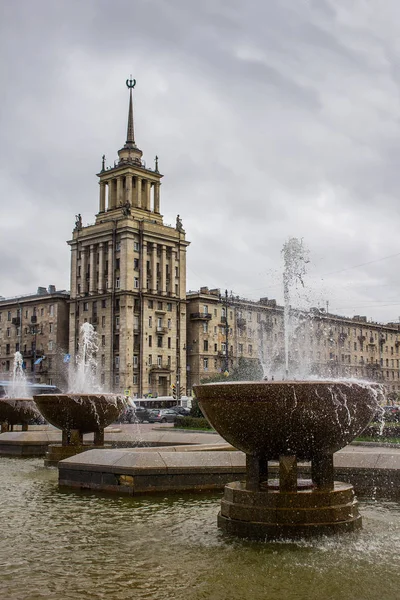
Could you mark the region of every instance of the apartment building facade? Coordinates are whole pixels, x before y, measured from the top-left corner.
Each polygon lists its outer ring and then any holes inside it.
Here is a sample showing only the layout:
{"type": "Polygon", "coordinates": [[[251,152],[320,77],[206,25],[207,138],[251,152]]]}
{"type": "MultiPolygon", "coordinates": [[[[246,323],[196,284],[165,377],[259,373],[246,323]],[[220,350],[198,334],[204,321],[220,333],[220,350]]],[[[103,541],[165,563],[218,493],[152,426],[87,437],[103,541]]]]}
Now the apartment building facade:
{"type": "Polygon", "coordinates": [[[148,394],[169,395],[172,383],[186,389],[186,249],[189,244],[178,214],[175,226],[165,225],[160,210],[160,188],[162,175],[159,171],[157,156],[153,170],[146,166],[142,159],[142,151],[136,146],[134,130],[132,92],[135,82],[131,79],[127,83],[130,93],[126,144],[118,151],[118,158],[111,167],[106,167],[104,155],[99,176],[99,209],[93,225],[83,226],[80,215],[77,216],[72,238],[68,243],[71,249],[71,285],[69,347],[72,362],[78,349],[80,327],[85,322],[91,322],[98,333],[100,344],[98,359],[101,383],[110,391],[128,390],[131,395],[140,396],[148,394]]]}
{"type": "MultiPolygon", "coordinates": [[[[252,301],[230,295],[222,295],[219,289],[210,290],[204,286],[200,291],[188,292],[187,359],[188,387],[236,367],[242,358],[251,369],[251,362],[260,362],[268,378],[283,379],[286,375],[286,363],[284,337],[284,309],[273,300],[262,298],[258,301],[252,301]]],[[[358,315],[351,318],[330,314],[322,309],[314,308],[309,312],[291,311],[291,331],[288,360],[290,375],[297,378],[306,376],[359,378],[382,382],[387,386],[388,391],[400,392],[400,323],[382,324],[368,321],[366,317],[358,315]]]]}
{"type": "Polygon", "coordinates": [[[16,352],[20,352],[23,357],[26,376],[29,382],[56,385],[64,390],[66,383],[66,368],[62,358],[68,351],[68,342],[69,294],[66,290],[58,291],[51,285],[47,287],[39,287],[36,293],[9,298],[0,298],[0,361],[1,379],[12,379],[14,356],[16,352]]]}

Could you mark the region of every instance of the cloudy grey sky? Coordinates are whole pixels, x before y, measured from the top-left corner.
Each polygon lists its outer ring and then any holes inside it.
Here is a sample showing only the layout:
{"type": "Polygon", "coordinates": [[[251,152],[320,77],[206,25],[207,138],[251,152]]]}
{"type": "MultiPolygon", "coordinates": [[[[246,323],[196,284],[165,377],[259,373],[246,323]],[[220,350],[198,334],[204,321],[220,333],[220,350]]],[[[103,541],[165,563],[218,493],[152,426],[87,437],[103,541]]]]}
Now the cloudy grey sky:
{"type": "Polygon", "coordinates": [[[281,302],[281,246],[290,236],[303,237],[312,258],[306,280],[312,302],[344,315],[363,314],[380,321],[398,320],[400,313],[400,206],[399,202],[400,178],[400,2],[393,0],[197,0],[0,0],[1,98],[0,102],[1,264],[0,294],[6,296],[33,291],[39,285],[56,284],[58,288],[69,288],[69,249],[65,242],[70,237],[76,212],[82,213],[84,224],[93,222],[98,206],[97,177],[103,152],[111,165],[125,139],[128,95],[124,82],[131,72],[136,79],[135,98],[136,140],[149,165],[158,153],[163,179],[161,207],[166,223],[174,223],[179,212],[191,243],[188,252],[188,290],[205,286],[226,288],[248,298],[275,297],[281,302]]]}

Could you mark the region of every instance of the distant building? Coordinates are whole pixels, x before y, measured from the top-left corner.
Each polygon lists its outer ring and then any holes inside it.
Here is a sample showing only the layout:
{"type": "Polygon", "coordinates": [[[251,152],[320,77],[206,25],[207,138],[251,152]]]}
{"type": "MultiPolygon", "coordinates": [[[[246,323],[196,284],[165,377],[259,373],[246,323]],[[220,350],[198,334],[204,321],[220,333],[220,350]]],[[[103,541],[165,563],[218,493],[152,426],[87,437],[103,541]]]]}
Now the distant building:
{"type": "Polygon", "coordinates": [[[158,168],[158,157],[152,170],[142,161],[142,152],[135,144],[132,97],[133,81],[127,81],[130,97],[126,143],[118,152],[118,158],[111,167],[106,167],[104,156],[99,177],[99,208],[94,224],[83,226],[81,216],[77,216],[72,238],[68,243],[71,248],[71,292],[69,346],[72,361],[76,353],[80,326],[86,321],[92,323],[99,334],[100,346],[98,357],[101,382],[107,390],[128,391],[135,396],[149,394],[170,395],[172,383],[186,390],[185,350],[186,336],[186,251],[188,244],[179,214],[175,226],[165,225],[160,210],[160,185],[162,176],[158,168]]]}
{"type": "Polygon", "coordinates": [[[51,285],[47,288],[39,287],[36,293],[10,298],[0,298],[0,379],[7,379],[12,378],[14,353],[18,351],[23,355],[26,376],[29,381],[39,383],[52,384],[61,387],[65,387],[66,381],[66,370],[63,361],[64,354],[68,352],[68,325],[69,309],[68,305],[69,293],[64,290],[58,292],[55,287],[51,285]]]}
{"type": "MultiPolygon", "coordinates": [[[[221,373],[237,368],[241,358],[250,372],[253,363],[261,363],[268,378],[282,378],[286,376],[285,371],[284,326],[283,307],[278,305],[275,300],[263,298],[258,301],[251,301],[238,297],[221,295],[220,290],[203,287],[198,292],[188,292],[187,359],[188,387],[221,373]]],[[[308,313],[293,310],[293,333],[289,350],[289,372],[298,379],[306,374],[321,377],[351,377],[368,379],[385,383],[389,391],[400,392],[400,323],[381,324],[367,321],[366,316],[345,317],[326,313],[323,309],[314,308],[308,313]]]]}

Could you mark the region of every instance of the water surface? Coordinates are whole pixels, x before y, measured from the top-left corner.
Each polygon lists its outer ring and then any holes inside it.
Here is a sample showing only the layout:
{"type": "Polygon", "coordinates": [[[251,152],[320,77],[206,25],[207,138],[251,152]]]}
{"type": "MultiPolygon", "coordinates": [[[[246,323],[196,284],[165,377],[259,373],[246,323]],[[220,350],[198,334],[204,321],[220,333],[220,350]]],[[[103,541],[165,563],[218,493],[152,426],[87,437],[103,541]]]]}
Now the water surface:
{"type": "Polygon", "coordinates": [[[217,530],[216,523],[220,495],[177,495],[173,497],[122,498],[58,491],[57,471],[44,469],[42,459],[18,459],[0,458],[0,597],[5,600],[88,599],[124,600],[128,599],[227,600],[379,600],[398,600],[400,593],[400,503],[370,499],[362,502],[364,531],[342,537],[299,542],[264,543],[234,540],[226,537],[217,530]]]}

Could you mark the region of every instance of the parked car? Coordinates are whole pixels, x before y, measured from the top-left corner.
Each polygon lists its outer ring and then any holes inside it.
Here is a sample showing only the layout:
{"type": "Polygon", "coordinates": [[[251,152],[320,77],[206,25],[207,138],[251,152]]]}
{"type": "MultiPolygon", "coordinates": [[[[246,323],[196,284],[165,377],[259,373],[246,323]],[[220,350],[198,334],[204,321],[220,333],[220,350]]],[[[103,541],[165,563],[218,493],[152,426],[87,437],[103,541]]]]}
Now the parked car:
{"type": "Polygon", "coordinates": [[[121,423],[126,423],[130,424],[135,423],[140,423],[147,422],[149,417],[150,411],[143,407],[138,407],[134,408],[130,406],[123,411],[116,422],[121,423]]]}
{"type": "Polygon", "coordinates": [[[185,407],[179,406],[174,406],[170,408],[174,411],[179,415],[184,416],[189,416],[190,414],[190,409],[185,407]]]}
{"type": "Polygon", "coordinates": [[[149,423],[160,423],[175,422],[178,415],[176,411],[172,409],[158,409],[152,410],[148,417],[149,423]]]}

